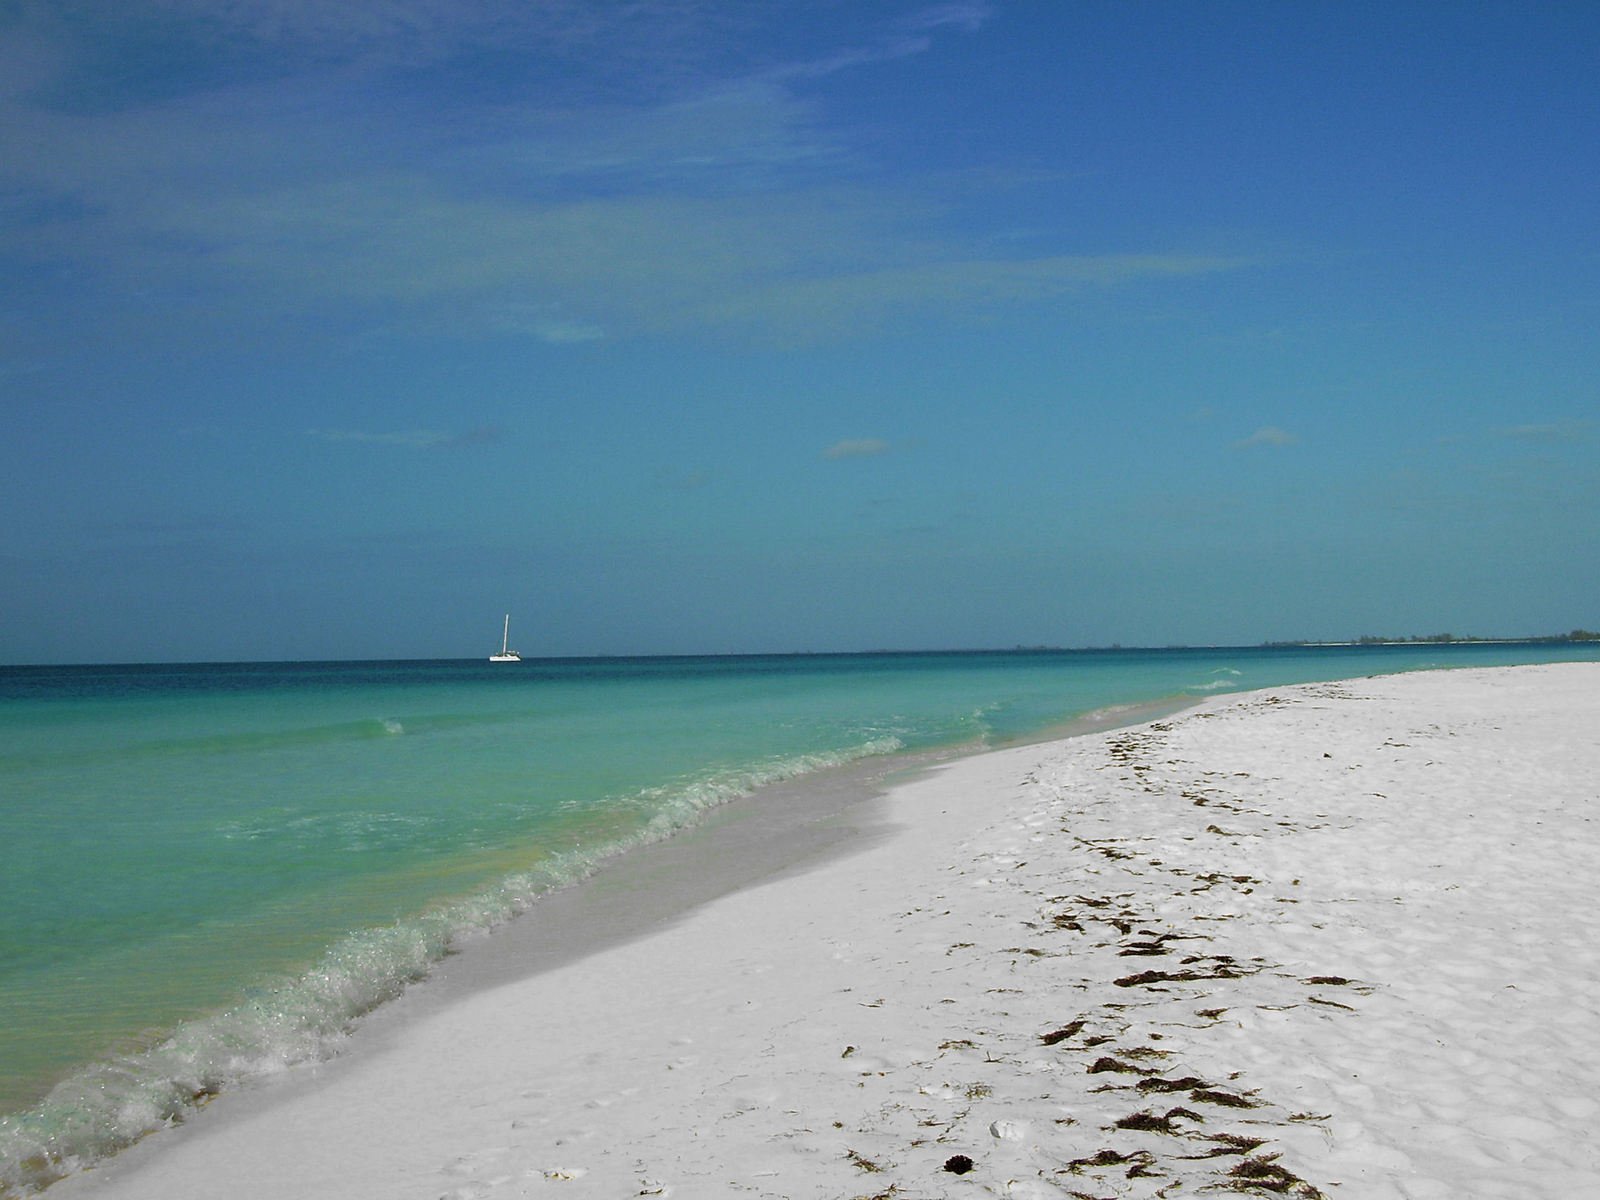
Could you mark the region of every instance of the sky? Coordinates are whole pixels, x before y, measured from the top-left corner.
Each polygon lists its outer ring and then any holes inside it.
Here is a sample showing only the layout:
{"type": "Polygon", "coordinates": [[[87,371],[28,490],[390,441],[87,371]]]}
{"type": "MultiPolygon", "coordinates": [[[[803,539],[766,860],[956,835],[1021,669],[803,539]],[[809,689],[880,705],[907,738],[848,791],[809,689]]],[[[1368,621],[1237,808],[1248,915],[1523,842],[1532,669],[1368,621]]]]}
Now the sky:
{"type": "Polygon", "coordinates": [[[504,614],[525,656],[1233,643],[1396,634],[1531,635],[1600,623],[1600,4],[1047,0],[0,0],[0,663],[475,657],[498,648],[504,614]]]}

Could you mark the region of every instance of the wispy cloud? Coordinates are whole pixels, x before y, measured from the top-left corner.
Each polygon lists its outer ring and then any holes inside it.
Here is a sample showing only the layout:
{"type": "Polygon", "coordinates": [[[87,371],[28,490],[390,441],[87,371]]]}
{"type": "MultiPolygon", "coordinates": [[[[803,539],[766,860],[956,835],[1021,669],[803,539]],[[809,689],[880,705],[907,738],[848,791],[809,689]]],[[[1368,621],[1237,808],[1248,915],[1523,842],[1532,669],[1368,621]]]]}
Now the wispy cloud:
{"type": "Polygon", "coordinates": [[[823,457],[832,460],[877,456],[887,453],[891,448],[890,443],[880,439],[844,439],[823,450],[823,457]]]}
{"type": "Polygon", "coordinates": [[[1249,436],[1234,443],[1235,447],[1243,449],[1266,447],[1284,447],[1298,443],[1300,439],[1296,435],[1276,426],[1264,426],[1259,428],[1249,436]]]}
{"type": "Polygon", "coordinates": [[[657,332],[741,330],[799,343],[854,334],[915,308],[965,319],[1000,306],[1051,300],[1088,289],[1238,270],[1247,262],[1204,255],[1060,255],[1027,259],[970,257],[922,236],[913,207],[861,188],[724,196],[645,195],[551,203],[453,196],[429,179],[382,173],[365,178],[291,183],[253,194],[169,195],[133,210],[112,211],[35,231],[35,241],[96,270],[120,260],[124,274],[176,289],[211,288],[244,304],[304,313],[309,306],[336,307],[343,315],[382,305],[385,321],[446,332],[520,331],[550,343],[571,343],[657,332]]]}
{"type": "Polygon", "coordinates": [[[769,78],[817,78],[839,71],[908,57],[928,51],[933,43],[932,32],[953,27],[966,32],[976,32],[992,15],[992,9],[985,3],[953,3],[932,6],[894,22],[883,35],[873,42],[837,51],[815,59],[788,64],[766,73],[769,78]]]}
{"type": "MultiPolygon", "coordinates": [[[[553,319],[536,319],[527,326],[540,341],[558,345],[582,343],[603,340],[606,336],[603,328],[591,322],[553,319]]],[[[514,327],[502,322],[500,328],[514,327]]]]}
{"type": "Polygon", "coordinates": [[[686,493],[700,491],[710,486],[714,477],[711,471],[704,468],[689,468],[659,471],[655,477],[655,486],[662,491],[686,493]]]}
{"type": "Polygon", "coordinates": [[[195,49],[211,40],[263,59],[219,88],[198,67],[176,98],[129,87],[111,103],[74,109],[50,103],[51,81],[88,78],[100,66],[84,30],[99,6],[63,0],[64,17],[38,0],[19,0],[38,37],[56,39],[29,60],[45,77],[32,91],[0,97],[0,185],[12,196],[0,256],[91,280],[103,295],[121,295],[129,321],[159,302],[189,306],[197,320],[308,321],[341,327],[453,334],[512,333],[558,346],[660,333],[721,334],[798,344],[850,335],[915,310],[967,321],[1005,305],[1050,302],[1086,289],[1236,270],[1247,262],[1197,254],[995,255],[976,237],[959,238],[912,181],[889,189],[855,158],[851,130],[829,126],[814,95],[819,77],[927,50],[929,38],[981,29],[991,10],[983,3],[946,3],[855,27],[789,64],[718,75],[712,50],[671,50],[716,25],[725,52],[752,18],[666,2],[629,6],[638,19],[569,1],[399,0],[380,6],[328,5],[307,0],[130,0],[116,20],[165,30],[195,49]],[[621,91],[563,92],[546,78],[490,77],[440,111],[421,106],[402,123],[372,101],[355,62],[368,53],[400,56],[384,68],[392,93],[403,96],[410,66],[485,45],[520,46],[550,55],[618,56],[607,76],[621,91]],[[641,89],[626,81],[631,54],[653,63],[655,82],[641,89]],[[291,44],[305,50],[287,58],[259,50],[291,44]]]}
{"type": "Polygon", "coordinates": [[[283,68],[332,63],[411,65],[431,63],[471,50],[521,44],[539,50],[545,58],[610,52],[629,59],[624,47],[651,46],[661,53],[692,54],[694,39],[686,34],[703,34],[727,18],[674,0],[649,0],[624,6],[563,0],[384,0],[380,3],[329,4],[321,0],[127,0],[112,6],[97,0],[15,0],[10,6],[20,24],[67,31],[92,25],[106,45],[142,46],[157,38],[168,51],[185,46],[237,62],[254,53],[269,55],[283,68]]]}
{"type": "Polygon", "coordinates": [[[1578,442],[1587,438],[1594,427],[1591,421],[1569,421],[1521,425],[1506,427],[1497,431],[1500,437],[1511,440],[1541,442],[1578,442]]]}
{"type": "Polygon", "coordinates": [[[905,24],[912,28],[931,29],[947,26],[954,26],[970,32],[975,32],[994,15],[994,10],[990,4],[974,0],[974,2],[958,2],[935,4],[905,19],[905,24]]]}
{"type": "Polygon", "coordinates": [[[842,269],[799,279],[789,277],[749,280],[744,287],[714,298],[701,313],[704,320],[718,324],[765,326],[794,338],[848,336],[914,310],[943,312],[958,320],[983,319],[1004,306],[1059,299],[1093,288],[1131,284],[1137,281],[1200,275],[1238,269],[1244,261],[1206,256],[1159,255],[1097,255],[1010,259],[952,259],[891,264],[868,270],[842,269]]]}
{"type": "Polygon", "coordinates": [[[469,447],[492,444],[503,439],[503,431],[495,427],[483,427],[460,433],[449,433],[427,430],[377,431],[338,429],[310,429],[306,435],[323,441],[420,449],[469,447]]]}

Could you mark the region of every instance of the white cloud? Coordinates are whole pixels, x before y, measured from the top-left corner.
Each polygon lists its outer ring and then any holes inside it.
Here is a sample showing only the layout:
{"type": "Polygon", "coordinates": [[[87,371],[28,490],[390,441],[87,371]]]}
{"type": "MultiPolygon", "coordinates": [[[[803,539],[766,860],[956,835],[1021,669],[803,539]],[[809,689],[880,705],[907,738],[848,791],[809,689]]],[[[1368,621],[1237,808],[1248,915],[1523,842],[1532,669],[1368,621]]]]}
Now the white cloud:
{"type": "Polygon", "coordinates": [[[710,486],[714,478],[713,474],[706,468],[695,468],[664,470],[657,473],[655,477],[655,484],[659,490],[685,493],[700,491],[710,486]]]}
{"type": "MultiPolygon", "coordinates": [[[[307,68],[298,76],[244,74],[247,82],[152,103],[125,95],[112,107],[71,112],[0,97],[0,180],[21,215],[0,245],[23,262],[70,272],[149,313],[153,294],[223,321],[319,320],[335,310],[341,327],[481,336],[487,329],[562,345],[654,333],[713,332],[796,345],[854,334],[910,312],[987,320],[994,306],[1053,300],[1082,289],[1235,269],[1243,262],[1199,255],[1056,255],[1004,259],[942,232],[944,214],[913,192],[841,183],[849,139],[822,126],[821,110],[784,85],[781,70],[721,80],[688,70],[675,86],[604,98],[542,97],[416,117],[415,125],[395,126],[337,71],[307,68]]],[[[305,0],[143,0],[125,20],[175,13],[220,36],[341,44],[383,41],[400,29],[423,39],[478,39],[508,20],[528,45],[618,37],[613,17],[582,18],[586,5],[547,0],[521,8],[477,0],[403,0],[358,12],[305,0]]],[[[857,36],[870,50],[813,55],[813,66],[874,61],[915,50],[901,38],[980,26],[990,10],[980,3],[947,3],[857,36]]],[[[645,7],[654,22],[736,21],[667,4],[645,7]]]]}
{"type": "Polygon", "coordinates": [[[700,315],[709,323],[760,326],[797,341],[850,335],[915,310],[943,312],[956,319],[987,319],[994,307],[1054,300],[1095,287],[1111,287],[1143,280],[1198,275],[1237,269],[1244,261],[1202,256],[1162,255],[1066,255],[1027,259],[951,259],[891,264],[867,270],[843,268],[819,271],[807,278],[754,279],[710,302],[700,315]]]}
{"type": "Polygon", "coordinates": [[[534,324],[534,333],[543,341],[555,344],[571,344],[603,340],[606,335],[602,328],[591,323],[575,321],[541,321],[534,324]]]}
{"type": "Polygon", "coordinates": [[[838,442],[823,451],[823,457],[833,460],[882,455],[891,449],[889,442],[879,439],[846,439],[838,442]]]}
{"type": "Polygon", "coordinates": [[[1501,437],[1513,440],[1545,442],[1574,442],[1582,440],[1587,436],[1592,423],[1581,421],[1565,421],[1548,423],[1526,424],[1504,428],[1498,431],[1501,437]]]}
{"type": "Polygon", "coordinates": [[[974,32],[993,16],[993,9],[989,4],[972,0],[972,2],[953,2],[934,5],[908,18],[906,22],[909,27],[928,29],[946,26],[955,26],[969,32],[974,32]]]}
{"type": "Polygon", "coordinates": [[[932,32],[954,27],[969,33],[978,31],[993,13],[990,7],[982,3],[950,3],[932,6],[892,23],[875,39],[863,45],[841,49],[814,59],[786,64],[763,73],[762,78],[777,80],[792,78],[820,78],[839,71],[910,57],[928,51],[933,45],[932,32]]]}
{"type": "Polygon", "coordinates": [[[1299,439],[1296,435],[1275,426],[1262,426],[1248,437],[1235,443],[1236,448],[1281,447],[1297,444],[1299,439]]]}
{"type": "Polygon", "coordinates": [[[681,6],[645,3],[621,8],[565,0],[384,0],[380,3],[329,3],[324,0],[125,0],[109,7],[100,0],[19,0],[18,9],[32,22],[94,23],[98,28],[125,31],[159,29],[167,38],[186,38],[196,45],[239,52],[252,46],[304,61],[367,60],[409,63],[430,62],[472,46],[501,46],[520,41],[546,53],[627,35],[634,30],[686,24],[681,6]]]}
{"type": "Polygon", "coordinates": [[[312,429],[307,431],[308,436],[335,443],[349,443],[425,449],[489,444],[501,440],[502,431],[492,427],[484,427],[456,434],[427,430],[377,431],[331,429],[312,429]]]}

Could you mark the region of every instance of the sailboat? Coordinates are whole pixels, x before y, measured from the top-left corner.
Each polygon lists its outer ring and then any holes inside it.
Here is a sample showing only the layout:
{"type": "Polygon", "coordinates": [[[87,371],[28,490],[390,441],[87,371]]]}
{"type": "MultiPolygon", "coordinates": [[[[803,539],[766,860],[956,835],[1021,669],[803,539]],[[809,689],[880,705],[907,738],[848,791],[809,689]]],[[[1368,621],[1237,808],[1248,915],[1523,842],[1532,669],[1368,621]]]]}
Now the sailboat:
{"type": "Polygon", "coordinates": [[[493,662],[521,662],[521,655],[516,651],[508,649],[509,627],[509,614],[506,614],[503,632],[502,648],[499,653],[490,655],[488,661],[493,662]]]}

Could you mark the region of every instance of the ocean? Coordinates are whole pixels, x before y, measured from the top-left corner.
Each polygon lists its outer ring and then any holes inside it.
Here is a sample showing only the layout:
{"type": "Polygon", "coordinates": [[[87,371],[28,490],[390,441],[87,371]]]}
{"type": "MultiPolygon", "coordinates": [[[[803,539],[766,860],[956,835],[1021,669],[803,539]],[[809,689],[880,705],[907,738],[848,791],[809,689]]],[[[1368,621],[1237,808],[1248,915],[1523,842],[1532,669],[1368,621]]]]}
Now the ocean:
{"type": "Polygon", "coordinates": [[[456,944],[515,917],[536,922],[540,895],[580,881],[612,857],[692,826],[703,813],[771,785],[860,760],[975,751],[1048,735],[1089,714],[1106,724],[1143,705],[1282,684],[1421,669],[1600,659],[1600,644],[1479,644],[558,660],[30,667],[0,668],[0,1192],[20,1194],[126,1146],[220,1090],[332,1054],[365,1014],[423,976],[456,944]]]}

